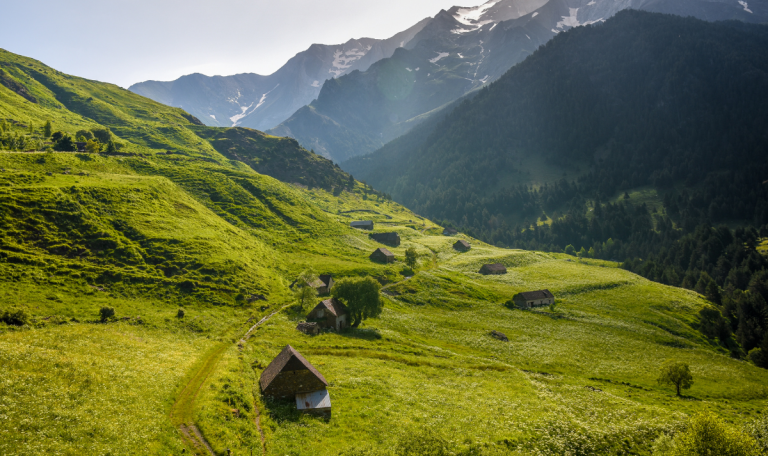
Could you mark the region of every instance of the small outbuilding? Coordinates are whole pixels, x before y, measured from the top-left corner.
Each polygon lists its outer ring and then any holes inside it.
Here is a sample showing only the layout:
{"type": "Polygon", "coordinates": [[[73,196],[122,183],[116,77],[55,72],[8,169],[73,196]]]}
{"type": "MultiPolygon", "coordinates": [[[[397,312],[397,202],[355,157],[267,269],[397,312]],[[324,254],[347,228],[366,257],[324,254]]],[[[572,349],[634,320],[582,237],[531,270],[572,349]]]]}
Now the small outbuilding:
{"type": "Polygon", "coordinates": [[[300,393],[312,393],[318,391],[326,390],[328,383],[321,373],[316,370],[306,359],[291,346],[287,345],[267,367],[262,373],[259,381],[262,392],[265,396],[270,396],[278,398],[285,398],[294,397],[300,393]]]}
{"type": "Polygon", "coordinates": [[[396,247],[400,245],[400,238],[398,233],[394,232],[389,232],[385,233],[373,233],[368,236],[377,242],[396,247]]]}
{"type": "Polygon", "coordinates": [[[507,273],[507,268],[502,264],[498,263],[496,264],[486,264],[482,266],[479,272],[484,275],[499,275],[507,273]]]}
{"type": "Polygon", "coordinates": [[[519,308],[528,309],[532,307],[548,306],[549,305],[554,304],[555,300],[553,294],[547,289],[541,290],[517,293],[513,298],[515,305],[519,308]]]}
{"type": "MultiPolygon", "coordinates": [[[[331,274],[323,274],[316,279],[310,283],[305,281],[306,285],[311,287],[315,289],[319,295],[329,294],[334,284],[331,274]]],[[[294,289],[296,285],[301,279],[296,279],[290,286],[291,289],[294,289]]]]}
{"type": "Polygon", "coordinates": [[[472,248],[471,247],[470,243],[464,240],[458,240],[455,244],[454,242],[453,248],[458,251],[464,252],[468,251],[472,248]]]}
{"type": "Polygon", "coordinates": [[[452,236],[458,233],[458,231],[452,228],[445,228],[443,232],[443,235],[448,236],[452,236]]]}
{"type": "Polygon", "coordinates": [[[319,325],[315,322],[300,322],[296,328],[298,331],[308,335],[317,335],[320,333],[320,329],[319,325]]]}
{"type": "Polygon", "coordinates": [[[375,227],[373,221],[368,220],[370,221],[354,221],[349,224],[353,228],[369,230],[371,230],[375,227]]]}
{"type": "Polygon", "coordinates": [[[338,301],[334,297],[320,302],[307,316],[305,320],[312,322],[316,322],[321,329],[334,329],[339,332],[348,326],[348,311],[345,305],[338,301]]]}
{"type": "Polygon", "coordinates": [[[395,259],[394,254],[385,248],[377,248],[369,257],[370,259],[376,262],[389,263],[394,262],[395,259]]]}
{"type": "Polygon", "coordinates": [[[76,147],[78,152],[85,152],[86,150],[86,142],[75,142],[76,147]]]}

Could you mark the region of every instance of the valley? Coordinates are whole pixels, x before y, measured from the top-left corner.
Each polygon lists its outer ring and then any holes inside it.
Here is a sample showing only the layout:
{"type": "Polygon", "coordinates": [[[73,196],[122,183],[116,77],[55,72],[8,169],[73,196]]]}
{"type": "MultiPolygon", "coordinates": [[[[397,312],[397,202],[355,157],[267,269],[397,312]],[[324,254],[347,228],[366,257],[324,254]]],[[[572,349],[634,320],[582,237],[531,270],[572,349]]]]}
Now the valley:
{"type": "Polygon", "coordinates": [[[476,7],[452,7],[386,40],[360,39],[337,46],[314,45],[272,76],[185,77],[171,83],[149,82],[128,89],[59,72],[39,61],[0,49],[0,454],[327,455],[361,456],[450,455],[759,455],[768,453],[768,198],[765,185],[766,49],[765,6],[711,1],[494,0],[476,7]],[[309,371],[331,402],[301,406],[298,389],[285,398],[265,392],[269,381],[304,389],[309,371]],[[289,344],[301,357],[279,358],[289,344]],[[541,294],[554,302],[526,303],[541,294]]]}

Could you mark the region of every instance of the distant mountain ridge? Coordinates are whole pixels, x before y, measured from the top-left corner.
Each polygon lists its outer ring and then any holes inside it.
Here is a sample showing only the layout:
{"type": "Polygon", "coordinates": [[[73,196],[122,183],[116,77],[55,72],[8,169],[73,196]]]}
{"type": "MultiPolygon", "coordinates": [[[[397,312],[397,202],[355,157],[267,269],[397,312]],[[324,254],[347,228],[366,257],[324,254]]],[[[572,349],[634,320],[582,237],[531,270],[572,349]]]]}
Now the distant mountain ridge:
{"type": "Polygon", "coordinates": [[[455,7],[440,12],[431,20],[400,50],[391,57],[375,63],[365,72],[356,71],[327,82],[316,100],[270,131],[273,135],[294,137],[303,145],[330,159],[340,162],[355,156],[370,153],[409,130],[423,119],[423,115],[465,95],[496,79],[558,34],[575,27],[603,22],[625,8],[695,17],[709,21],[735,19],[745,22],[765,22],[768,18],[768,7],[762,4],[732,1],[689,0],[492,0],[483,5],[472,8],[455,7]]]}
{"type": "Polygon", "coordinates": [[[338,45],[315,44],[292,58],[282,67],[273,74],[266,76],[250,73],[227,76],[207,76],[200,74],[187,75],[170,82],[148,81],[132,85],[129,90],[164,104],[185,109],[209,126],[240,126],[266,130],[275,126],[317,97],[325,80],[343,75],[355,70],[366,70],[372,63],[392,55],[395,49],[410,41],[430,19],[425,19],[406,30],[384,40],[367,38],[353,39],[338,45]]]}

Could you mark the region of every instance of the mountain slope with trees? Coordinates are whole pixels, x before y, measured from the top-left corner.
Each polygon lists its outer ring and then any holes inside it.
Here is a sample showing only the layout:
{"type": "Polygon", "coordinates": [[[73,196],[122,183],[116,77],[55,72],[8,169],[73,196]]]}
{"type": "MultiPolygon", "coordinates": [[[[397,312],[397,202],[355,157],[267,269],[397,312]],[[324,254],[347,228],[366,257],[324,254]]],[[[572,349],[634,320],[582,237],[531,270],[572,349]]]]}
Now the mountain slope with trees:
{"type": "Polygon", "coordinates": [[[745,352],[759,346],[768,333],[768,326],[761,315],[768,311],[763,290],[765,261],[755,248],[760,236],[768,235],[768,190],[766,186],[768,142],[768,106],[760,101],[768,97],[768,27],[732,22],[711,24],[695,20],[627,10],[601,25],[577,28],[560,35],[471,100],[465,101],[439,124],[417,129],[373,154],[343,163],[345,169],[414,210],[445,221],[494,244],[562,252],[568,246],[574,254],[626,261],[624,266],[655,280],[705,292],[710,282],[724,293],[722,300],[710,291],[711,298],[722,305],[745,352]],[[722,223],[752,227],[746,231],[718,231],[711,227],[722,223]],[[549,180],[535,176],[542,171],[530,166],[532,156],[549,171],[549,180]],[[643,188],[658,195],[656,202],[635,200],[643,188]],[[738,290],[754,290],[747,298],[738,290]]]}

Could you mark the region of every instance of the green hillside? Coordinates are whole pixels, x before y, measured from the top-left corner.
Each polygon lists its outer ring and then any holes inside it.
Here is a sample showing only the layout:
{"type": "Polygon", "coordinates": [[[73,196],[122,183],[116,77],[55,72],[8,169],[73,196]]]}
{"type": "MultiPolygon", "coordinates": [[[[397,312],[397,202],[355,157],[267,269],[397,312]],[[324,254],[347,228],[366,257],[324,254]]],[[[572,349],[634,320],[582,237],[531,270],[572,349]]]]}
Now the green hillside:
{"type": "Polygon", "coordinates": [[[766,418],[768,371],[731,357],[726,346],[702,333],[699,311],[711,305],[695,292],[651,282],[605,261],[575,258],[568,255],[498,248],[468,237],[473,250],[458,254],[439,226],[393,202],[290,141],[247,130],[210,129],[183,122],[184,114],[110,86],[56,74],[55,91],[26,77],[44,65],[6,53],[1,67],[35,96],[36,104],[4,85],[0,89],[0,112],[17,122],[5,133],[42,142],[40,128],[48,119],[64,132],[109,127],[123,147],[116,153],[2,151],[0,159],[0,454],[238,454],[415,454],[416,447],[427,445],[439,454],[647,454],[661,433],[679,433],[693,414],[712,410],[736,431],[766,418]],[[384,313],[346,332],[307,336],[294,329],[308,309],[298,309],[288,285],[308,266],[338,278],[371,276],[383,284],[384,313]],[[260,394],[257,378],[286,343],[295,347],[328,378],[334,413],[329,420],[299,415],[290,403],[268,400],[260,394]],[[380,245],[348,223],[359,218],[374,220],[377,232],[397,231],[402,239],[393,265],[373,264],[367,256],[380,245]],[[694,377],[693,387],[678,398],[671,387],[657,384],[659,367],[667,358],[689,363],[694,377]],[[547,287],[558,297],[556,307],[514,311],[506,304],[516,292],[547,287]],[[93,111],[76,111],[78,103],[59,89],[69,81],[81,98],[110,93],[104,109],[125,119],[115,123],[93,111]],[[481,276],[481,264],[503,262],[510,272],[502,276],[481,276]],[[407,247],[419,253],[415,272],[402,263],[407,247]],[[138,106],[162,115],[142,119],[138,106]],[[492,329],[508,335],[509,343],[492,338],[492,329]],[[279,173],[282,181],[256,171],[279,173]]]}

